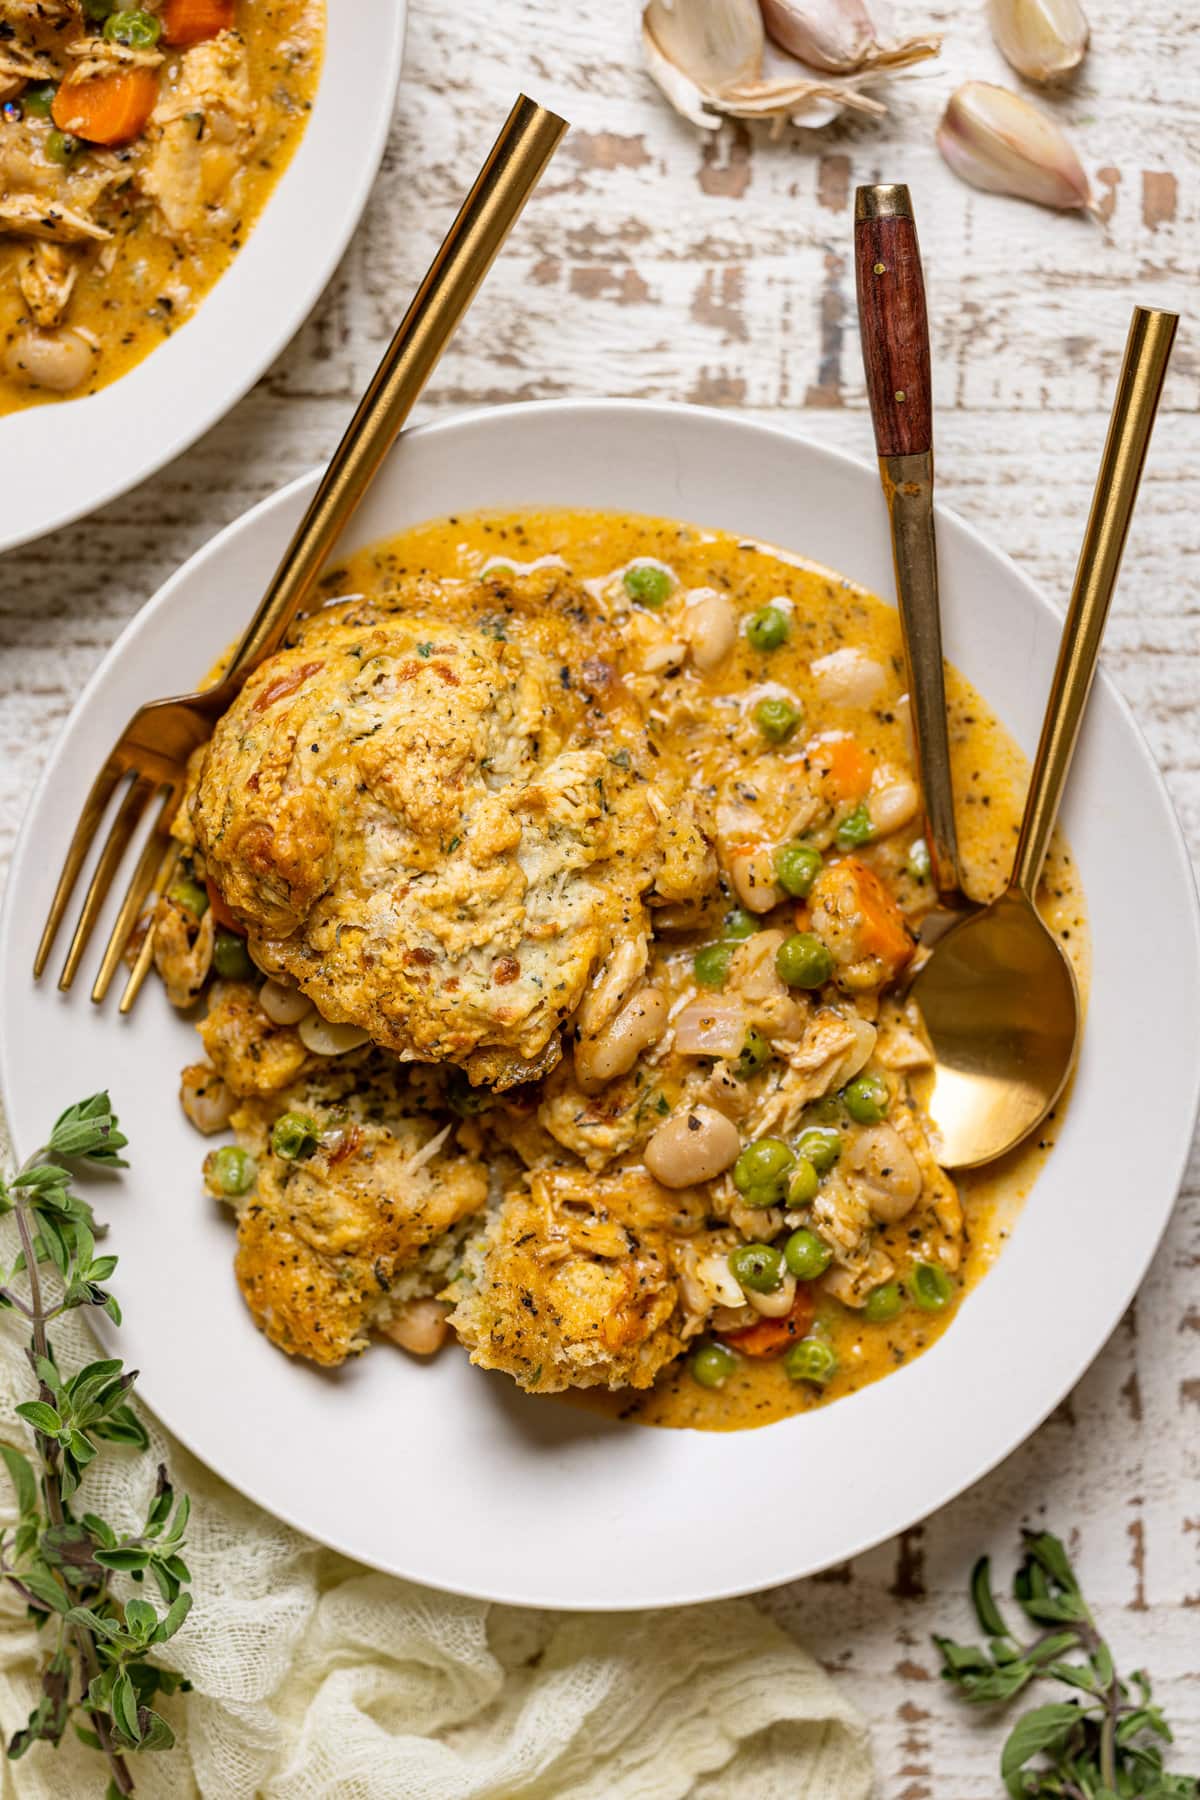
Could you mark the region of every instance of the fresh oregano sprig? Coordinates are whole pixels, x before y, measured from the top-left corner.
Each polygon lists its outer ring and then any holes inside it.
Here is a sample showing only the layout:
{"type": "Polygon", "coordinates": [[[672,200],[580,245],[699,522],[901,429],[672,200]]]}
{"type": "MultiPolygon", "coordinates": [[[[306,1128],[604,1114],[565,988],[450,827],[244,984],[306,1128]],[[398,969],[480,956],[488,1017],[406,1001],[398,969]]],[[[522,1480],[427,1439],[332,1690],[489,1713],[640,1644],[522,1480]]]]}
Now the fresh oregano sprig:
{"type": "Polygon", "coordinates": [[[993,1595],[988,1557],[976,1562],[970,1581],[971,1601],[988,1646],[964,1646],[942,1636],[933,1638],[943,1658],[942,1675],[968,1703],[1003,1705],[1040,1678],[1054,1680],[1073,1690],[1072,1699],[1037,1706],[1019,1718],[1002,1749],[1001,1774],[1012,1800],[1200,1800],[1200,1778],[1165,1772],[1163,1747],[1173,1736],[1159,1707],[1153,1704],[1149,1676],[1138,1670],[1126,1682],[1118,1675],[1110,1649],[1099,1632],[1061,1541],[1050,1533],[1025,1533],[1023,1558],[1014,1577],[1013,1596],[1035,1633],[1025,1642],[1014,1636],[993,1595]]]}
{"type": "Polygon", "coordinates": [[[19,1593],[47,1643],[40,1700],[7,1749],[17,1759],[39,1740],[58,1746],[70,1724],[80,1740],[107,1758],[109,1800],[135,1792],[128,1758],[132,1752],[170,1748],[174,1734],[152,1702],[188,1685],[150,1660],[155,1649],[179,1631],[191,1606],[190,1575],[182,1555],[190,1501],[175,1497],[163,1466],[143,1528],[124,1535],[92,1512],[75,1513],[72,1506],[84,1472],[106,1443],[146,1450],[149,1441],[128,1400],[137,1376],[115,1358],[93,1361],[69,1375],[59,1367],[47,1329],[55,1320],[77,1307],[99,1307],[118,1325],[121,1309],[105,1286],[117,1264],[116,1256],[95,1253],[99,1228],[90,1207],[73,1186],[75,1168],[121,1169],[126,1145],[106,1092],[71,1106],[57,1120],[46,1144],[0,1187],[0,1216],[12,1215],[21,1247],[10,1267],[0,1266],[0,1307],[18,1312],[30,1325],[29,1359],[38,1394],[15,1410],[34,1429],[37,1466],[20,1450],[0,1442],[0,1456],[13,1483],[19,1516],[16,1532],[0,1531],[0,1577],[19,1593]],[[119,1571],[140,1585],[149,1573],[163,1609],[140,1596],[121,1600],[112,1590],[112,1576],[119,1571]]]}

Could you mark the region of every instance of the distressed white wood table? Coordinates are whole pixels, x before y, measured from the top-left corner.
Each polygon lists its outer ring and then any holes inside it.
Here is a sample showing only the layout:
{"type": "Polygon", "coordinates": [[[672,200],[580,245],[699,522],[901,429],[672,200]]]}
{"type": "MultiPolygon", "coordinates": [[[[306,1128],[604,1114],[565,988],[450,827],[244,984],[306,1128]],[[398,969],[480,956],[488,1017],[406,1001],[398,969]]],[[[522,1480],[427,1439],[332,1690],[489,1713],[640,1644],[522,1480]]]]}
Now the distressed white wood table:
{"type": "MultiPolygon", "coordinates": [[[[90,520],[0,560],[0,855],[6,855],[40,766],[78,690],[120,628],[179,562],[255,500],[326,456],[514,91],[523,86],[563,111],[576,127],[427,393],[423,416],[509,399],[610,394],[693,400],[795,425],[830,445],[871,453],[854,319],[850,207],[856,181],[906,179],[917,202],[934,333],[940,488],[1056,597],[1066,598],[1132,301],[1188,307],[1108,639],[1107,662],[1148,735],[1195,849],[1200,852],[1200,757],[1196,745],[1200,521],[1200,366],[1197,356],[1200,52],[1189,0],[1089,0],[1095,48],[1073,92],[1052,104],[1071,129],[1102,199],[1102,222],[1047,213],[959,186],[932,150],[932,130],[950,89],[966,77],[1008,80],[977,6],[943,0],[906,18],[947,32],[942,61],[890,87],[891,119],[770,141],[727,126],[707,140],[677,120],[641,73],[624,0],[573,10],[550,0],[416,0],[398,119],[374,199],[340,273],[296,342],[242,405],[171,468],[90,520]]],[[[929,1631],[968,1627],[963,1592],[972,1557],[989,1547],[1006,1566],[1022,1523],[1050,1525],[1068,1538],[1122,1661],[1149,1664],[1181,1738],[1180,1768],[1200,1768],[1200,1210],[1195,1165],[1170,1231],[1135,1305],[1079,1388],[1023,1449],[961,1500],[890,1545],[763,1601],[837,1670],[870,1717],[887,1800],[965,1800],[997,1793],[998,1736],[940,1691],[929,1631]]],[[[912,1455],[955,1421],[913,1420],[912,1455]]],[[[1130,871],[1131,955],[1136,956],[1136,871],[1130,871]]],[[[1153,1057],[1153,996],[1139,1028],[1153,1057]]],[[[836,1502],[836,1469],[812,1503],[836,1502]]],[[[345,8],[334,6],[335,29],[353,28],[345,8]]]]}

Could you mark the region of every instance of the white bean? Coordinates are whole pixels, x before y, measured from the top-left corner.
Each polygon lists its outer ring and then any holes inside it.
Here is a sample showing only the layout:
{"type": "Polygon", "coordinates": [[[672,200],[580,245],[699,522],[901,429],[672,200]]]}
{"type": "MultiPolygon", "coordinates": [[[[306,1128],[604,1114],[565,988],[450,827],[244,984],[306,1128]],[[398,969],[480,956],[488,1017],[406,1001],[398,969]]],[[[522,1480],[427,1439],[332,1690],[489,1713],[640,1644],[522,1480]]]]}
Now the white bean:
{"type": "Polygon", "coordinates": [[[868,1189],[868,1199],[872,1214],[880,1223],[893,1223],[902,1218],[912,1209],[922,1190],[922,1175],[915,1158],[905,1141],[892,1126],[882,1123],[864,1130],[855,1137],[846,1155],[846,1165],[862,1178],[868,1189]]]}
{"type": "Polygon", "coordinates": [[[369,1032],[350,1023],[333,1023],[325,1020],[316,1011],[311,1011],[299,1023],[298,1034],[305,1047],[314,1054],[322,1056],[338,1056],[360,1047],[369,1041],[369,1032]]]}
{"type": "Polygon", "coordinates": [[[265,982],[259,992],[259,1003],[263,1011],[272,1022],[282,1026],[297,1024],[313,1010],[312,1002],[296,988],[285,985],[273,978],[265,982]]]}
{"type": "Polygon", "coordinates": [[[594,1037],[582,1037],[575,1048],[574,1061],[576,1078],[585,1090],[596,1088],[630,1071],[640,1054],[654,1045],[663,1034],[668,1021],[668,1003],[662,991],[653,987],[644,987],[631,998],[611,1022],[594,1037]]]}
{"type": "Polygon", "coordinates": [[[382,1327],[384,1335],[411,1354],[422,1356],[433,1355],[442,1345],[448,1336],[447,1310],[441,1302],[431,1296],[411,1300],[399,1306],[388,1323],[382,1327]]]}
{"type": "Polygon", "coordinates": [[[822,699],[833,703],[866,707],[881,694],[886,684],[886,671],[881,664],[856,647],[843,647],[815,660],[811,665],[810,671],[822,699]]]}
{"type": "Polygon", "coordinates": [[[85,381],[94,366],[95,354],[91,345],[77,332],[71,329],[44,331],[27,328],[17,333],[4,355],[5,370],[11,379],[58,392],[71,391],[85,381]]]}
{"type": "Polygon", "coordinates": [[[653,1177],[668,1188],[679,1189],[712,1179],[726,1170],[736,1159],[741,1146],[739,1133],[731,1120],[714,1108],[700,1104],[673,1116],[655,1131],[644,1148],[644,1164],[653,1177]]]}
{"type": "Polygon", "coordinates": [[[897,775],[872,788],[867,801],[871,822],[876,835],[883,836],[900,829],[912,821],[919,811],[920,799],[916,785],[908,776],[897,775]]]}
{"type": "Polygon", "coordinates": [[[727,595],[716,590],[699,590],[688,606],[684,621],[684,631],[689,643],[693,662],[699,671],[708,672],[716,668],[729,654],[737,640],[737,619],[732,603],[727,595]]]}
{"type": "Polygon", "coordinates": [[[756,914],[766,914],[783,898],[775,883],[774,859],[770,851],[761,849],[738,852],[729,858],[729,872],[739,898],[746,909],[756,914]]]}

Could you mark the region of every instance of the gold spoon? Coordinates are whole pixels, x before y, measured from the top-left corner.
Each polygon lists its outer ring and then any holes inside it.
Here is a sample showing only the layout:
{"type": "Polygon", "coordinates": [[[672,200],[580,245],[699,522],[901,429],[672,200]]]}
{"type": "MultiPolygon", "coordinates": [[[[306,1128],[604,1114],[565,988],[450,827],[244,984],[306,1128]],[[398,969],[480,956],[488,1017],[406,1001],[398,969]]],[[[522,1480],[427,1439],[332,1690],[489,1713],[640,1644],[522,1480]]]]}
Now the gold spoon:
{"type": "Polygon", "coordinates": [[[1080,729],[1178,320],[1176,313],[1135,308],[1032,774],[1009,887],[988,906],[971,911],[941,936],[912,985],[934,1051],[934,1079],[928,1110],[940,1134],[939,1161],[949,1168],[972,1168],[1005,1154],[1038,1126],[1061,1096],[1076,1061],[1082,1024],[1080,1000],[1072,965],[1036,909],[1036,889],[1080,729]]]}

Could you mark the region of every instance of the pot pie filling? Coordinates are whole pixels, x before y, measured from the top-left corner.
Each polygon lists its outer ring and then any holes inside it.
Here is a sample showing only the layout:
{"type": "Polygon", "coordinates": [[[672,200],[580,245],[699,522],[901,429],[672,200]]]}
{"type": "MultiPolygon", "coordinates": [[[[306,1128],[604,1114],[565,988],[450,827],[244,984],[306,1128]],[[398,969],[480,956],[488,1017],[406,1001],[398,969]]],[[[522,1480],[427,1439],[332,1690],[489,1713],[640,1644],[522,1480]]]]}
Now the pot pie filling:
{"type": "Polygon", "coordinates": [[[240,249],[305,128],[317,86],[324,36],[324,0],[151,0],[136,8],[113,0],[3,0],[0,4],[0,415],[38,402],[91,393],[124,373],[184,322],[240,249]]]}
{"type": "MultiPolygon", "coordinates": [[[[236,1279],[257,1326],[282,1350],[333,1367],[380,1335],[421,1356],[455,1335],[473,1360],[535,1393],[568,1392],[627,1418],[713,1428],[762,1423],[856,1389],[928,1347],[997,1251],[1055,1129],[990,1172],[955,1183],[940,1167],[922,1096],[930,1062],[920,1017],[903,992],[921,918],[934,901],[913,773],[896,614],[856,585],[796,557],[715,531],[623,515],[523,512],[441,520],[360,552],[324,579],[324,602],[252,676],[197,758],[174,827],[183,860],[155,915],[155,959],[173,1004],[196,1011],[204,1056],[183,1072],[183,1108],[200,1131],[235,1133],[205,1159],[206,1187],[237,1211],[236,1279]]],[[[948,669],[951,735],[968,887],[981,898],[1003,886],[1018,822],[1024,760],[969,683],[948,669]]],[[[1056,838],[1039,901],[1085,979],[1087,926],[1072,859],[1056,838]]]]}

